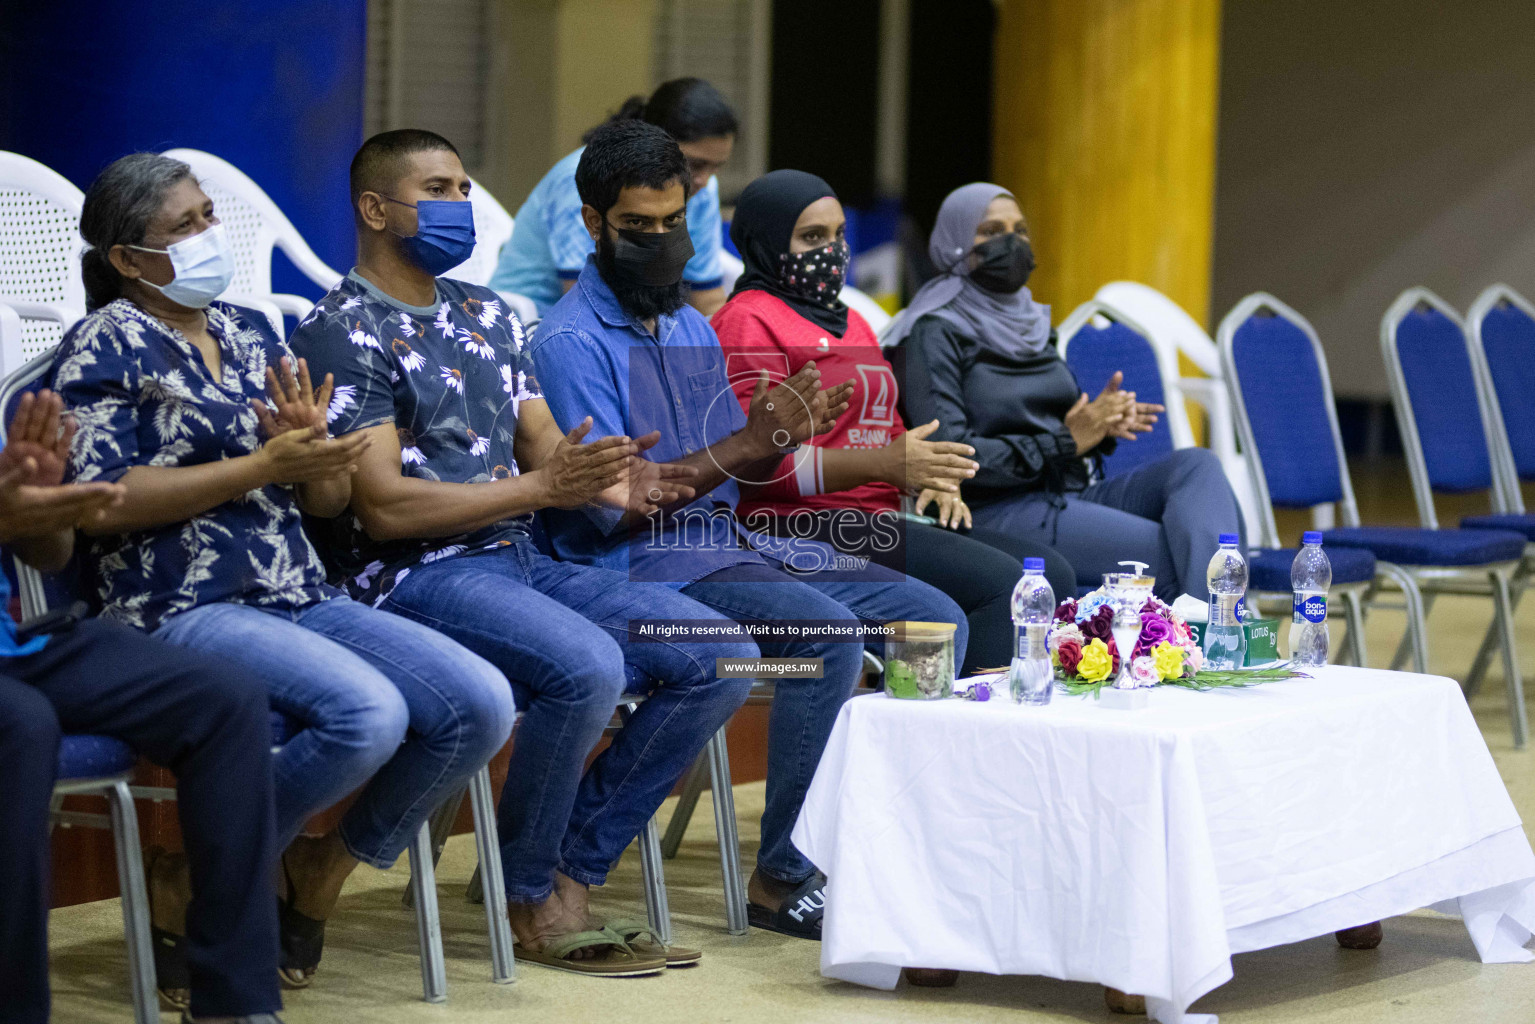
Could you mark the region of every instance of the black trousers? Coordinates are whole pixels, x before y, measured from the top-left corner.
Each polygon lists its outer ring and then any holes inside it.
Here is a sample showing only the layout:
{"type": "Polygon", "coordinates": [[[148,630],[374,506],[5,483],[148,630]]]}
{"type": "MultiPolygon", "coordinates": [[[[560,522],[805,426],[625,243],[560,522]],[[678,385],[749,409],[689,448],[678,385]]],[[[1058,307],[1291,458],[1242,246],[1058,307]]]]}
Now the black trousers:
{"type": "Polygon", "coordinates": [[[956,602],[968,617],[969,641],[962,675],[1010,664],[1014,642],[1009,600],[1021,574],[1024,557],[1044,558],[1047,577],[1059,601],[1076,593],[1075,573],[1070,563],[1051,546],[985,529],[957,530],[902,519],[895,528],[875,526],[871,514],[852,509],[840,509],[816,512],[812,521],[802,516],[792,522],[778,516],[769,526],[774,533],[819,539],[847,553],[862,556],[935,587],[956,602]]]}
{"type": "Polygon", "coordinates": [[[0,786],[6,794],[0,824],[0,1018],[19,1024],[45,1024],[49,1014],[46,929],[49,904],[47,819],[61,733],[92,733],[118,737],[177,776],[178,809],[194,896],[186,917],[193,1014],[197,1016],[237,1016],[277,1011],[281,1005],[277,973],[278,935],[271,870],[275,857],[268,704],[264,683],[234,666],[163,643],[123,626],[92,619],[54,637],[35,655],[0,659],[0,786]]]}

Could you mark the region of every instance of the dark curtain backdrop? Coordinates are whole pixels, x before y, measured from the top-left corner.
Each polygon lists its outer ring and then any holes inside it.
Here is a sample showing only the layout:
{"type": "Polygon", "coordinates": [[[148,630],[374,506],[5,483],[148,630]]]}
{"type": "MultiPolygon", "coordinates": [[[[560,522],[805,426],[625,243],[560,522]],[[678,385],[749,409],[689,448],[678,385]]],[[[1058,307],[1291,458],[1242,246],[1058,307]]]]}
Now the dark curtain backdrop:
{"type": "MultiPolygon", "coordinates": [[[[354,245],[347,186],[347,165],[362,136],[366,0],[116,0],[0,0],[0,148],[20,153],[48,165],[84,189],[104,166],[127,152],[185,147],[202,149],[228,160],[264,188],[324,261],[340,270],[352,265],[354,245]]],[[[315,297],[320,293],[278,254],[274,262],[274,288],[315,297]]]]}

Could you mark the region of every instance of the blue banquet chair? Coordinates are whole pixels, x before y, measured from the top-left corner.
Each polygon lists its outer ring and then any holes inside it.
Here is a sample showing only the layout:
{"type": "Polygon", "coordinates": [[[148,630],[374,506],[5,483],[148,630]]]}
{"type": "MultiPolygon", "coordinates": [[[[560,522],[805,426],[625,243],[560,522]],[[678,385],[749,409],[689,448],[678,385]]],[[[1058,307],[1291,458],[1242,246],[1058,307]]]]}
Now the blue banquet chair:
{"type": "MultiPolygon", "coordinates": [[[[1425,591],[1466,593],[1491,586],[1497,618],[1506,640],[1505,661],[1510,661],[1509,702],[1516,747],[1524,744],[1526,731],[1522,690],[1512,652],[1507,582],[1523,553],[1524,537],[1505,531],[1362,527],[1341,440],[1327,362],[1314,328],[1297,312],[1269,294],[1256,293],[1241,300],[1220,324],[1219,341],[1244,446],[1267,504],[1301,509],[1330,501],[1338,505],[1342,527],[1323,532],[1326,546],[1362,548],[1375,554],[1382,576],[1404,594],[1408,621],[1407,638],[1399,648],[1394,666],[1410,653],[1417,671],[1427,671],[1427,652],[1425,591]]],[[[1270,512],[1264,529],[1274,529],[1270,512]]]]}

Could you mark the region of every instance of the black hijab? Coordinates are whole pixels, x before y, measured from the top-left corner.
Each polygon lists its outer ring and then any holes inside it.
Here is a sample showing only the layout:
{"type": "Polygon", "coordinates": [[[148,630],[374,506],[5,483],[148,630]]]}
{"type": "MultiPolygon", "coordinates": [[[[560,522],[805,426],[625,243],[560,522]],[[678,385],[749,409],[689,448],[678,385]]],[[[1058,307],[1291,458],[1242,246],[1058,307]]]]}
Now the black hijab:
{"type": "Polygon", "coordinates": [[[806,172],[785,169],[769,172],[750,183],[740,194],[731,224],[730,238],[743,259],[744,271],[735,283],[732,295],[754,289],[764,291],[781,299],[799,314],[838,338],[842,337],[847,328],[847,306],[839,300],[830,308],[811,301],[783,287],[778,278],[779,257],[789,251],[794,225],[806,207],[825,197],[837,198],[835,191],[822,178],[806,172]]]}

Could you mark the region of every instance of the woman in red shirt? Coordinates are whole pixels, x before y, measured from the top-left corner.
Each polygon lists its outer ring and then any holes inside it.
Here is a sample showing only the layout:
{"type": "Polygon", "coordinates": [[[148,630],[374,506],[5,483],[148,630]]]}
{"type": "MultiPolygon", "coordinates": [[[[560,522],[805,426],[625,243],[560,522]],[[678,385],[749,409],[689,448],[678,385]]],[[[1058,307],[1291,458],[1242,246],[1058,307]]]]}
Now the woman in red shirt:
{"type": "Polygon", "coordinates": [[[1064,558],[1046,546],[972,529],[959,485],[975,473],[974,450],[962,443],[927,441],[937,421],[907,431],[897,413],[898,380],[866,321],[838,298],[849,260],[844,213],[834,191],[819,176],[780,169],[755,180],[741,193],[730,236],[746,266],[728,302],[713,318],[735,393],[745,407],[762,372],[775,384],[814,360],[825,381],[855,383],[849,409],[833,428],[787,456],[765,480],[743,481],[739,513],[749,528],[782,536],[823,540],[850,557],[870,559],[933,585],[955,600],[969,617],[970,643],[964,673],[1008,664],[1013,646],[1009,602],[1025,556],[1046,558],[1047,574],[1059,597],[1075,594],[1074,573],[1064,558]],[[901,493],[918,493],[917,511],[936,503],[939,525],[900,513],[901,493]]]}

